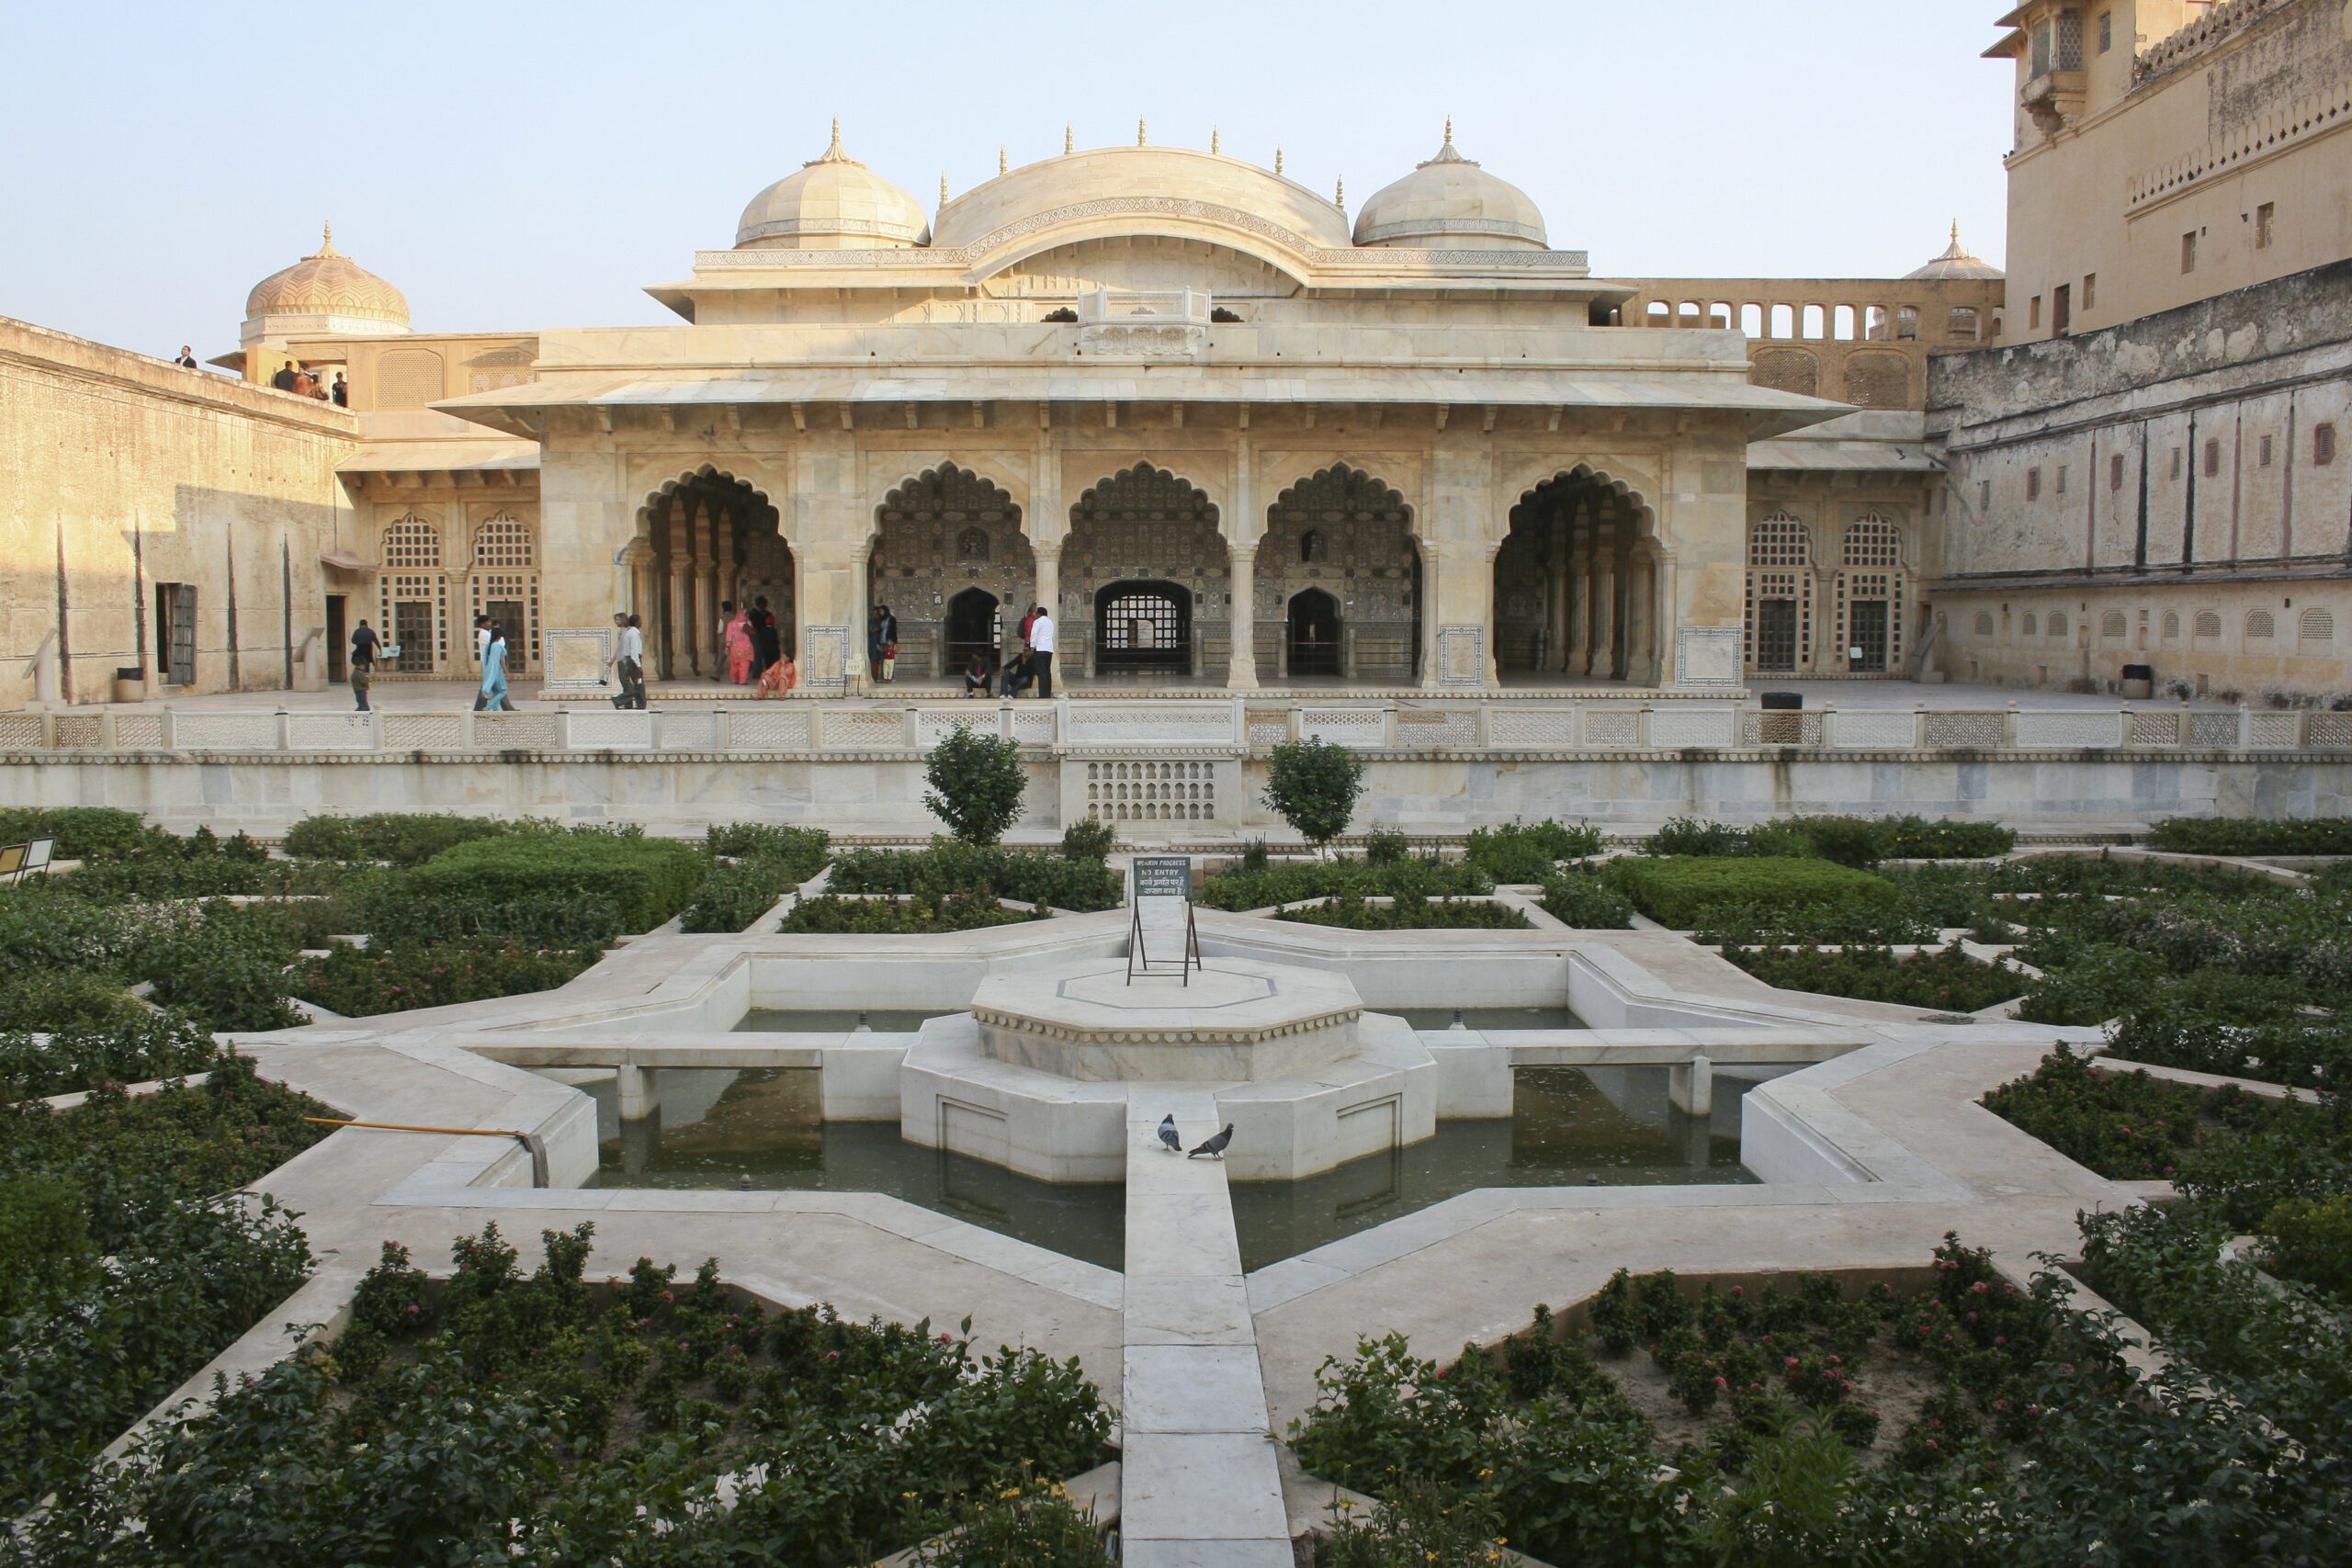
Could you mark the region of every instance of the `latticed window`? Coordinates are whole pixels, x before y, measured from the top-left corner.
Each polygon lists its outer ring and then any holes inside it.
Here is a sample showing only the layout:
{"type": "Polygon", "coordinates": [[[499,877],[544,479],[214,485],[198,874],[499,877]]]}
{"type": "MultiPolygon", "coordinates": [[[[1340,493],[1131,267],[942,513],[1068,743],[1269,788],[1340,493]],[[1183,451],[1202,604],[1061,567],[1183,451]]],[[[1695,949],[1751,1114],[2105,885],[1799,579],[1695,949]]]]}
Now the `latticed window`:
{"type": "Polygon", "coordinates": [[[2177,640],[2180,635],[2180,620],[2177,612],[2167,612],[2163,615],[2161,636],[2165,640],[2177,640]]]}
{"type": "Polygon", "coordinates": [[[1802,567],[1810,563],[1809,533],[1802,520],[1784,513],[1760,519],[1750,526],[1749,565],[1759,567],[1802,567]]]}
{"type": "Polygon", "coordinates": [[[2052,612],[2048,620],[2048,634],[2053,638],[2062,638],[2066,636],[2068,629],[2068,619],[2064,613],[2052,612]]]}
{"type": "MultiPolygon", "coordinates": [[[[1991,636],[1994,631],[1994,618],[1991,613],[1979,611],[1974,617],[1974,633],[1979,636],[1991,636]]],[[[2029,615],[2026,620],[2026,635],[2032,635],[2033,618],[2029,615]]]]}
{"type": "Polygon", "coordinates": [[[2300,634],[2301,640],[2308,642],[2333,642],[2333,613],[2324,608],[2312,608],[2302,612],[2300,620],[2300,634]]]}
{"type": "Polygon", "coordinates": [[[1813,637],[1809,532],[1803,521],[1783,512],[1752,522],[1749,536],[1747,617],[1748,660],[1758,672],[1795,672],[1813,637]]]}
{"type": "Polygon", "coordinates": [[[2022,617],[2021,635],[2030,638],[2039,634],[2039,618],[2034,613],[2027,612],[2022,617]]]}
{"type": "Polygon", "coordinates": [[[2102,615],[2100,625],[2100,636],[2106,639],[2121,639],[2127,635],[2127,618],[2121,611],[2110,610],[2102,615]]]}
{"type": "Polygon", "coordinates": [[[2056,69],[2063,72],[2081,71],[2084,65],[2084,33],[2082,14],[2077,10],[2062,11],[2056,19],[2056,69]]]}
{"type": "Polygon", "coordinates": [[[2250,639],[2269,639],[2275,636],[2275,624],[2273,615],[2266,610],[2256,610],[2248,613],[2245,625],[2245,636],[2250,639]]]}
{"type": "Polygon", "coordinates": [[[485,521],[477,531],[473,564],[478,568],[526,570],[535,566],[535,543],[530,526],[503,510],[485,521]]]}
{"type": "Polygon", "coordinates": [[[439,531],[435,525],[413,513],[408,513],[387,526],[383,538],[383,564],[387,569],[415,568],[440,569],[444,563],[439,531]]]}
{"type": "Polygon", "coordinates": [[[1900,532],[1893,522],[1880,513],[1865,513],[1850,521],[1840,546],[1841,570],[1837,573],[1836,609],[1838,636],[1851,671],[1881,674],[1898,668],[1904,653],[1900,609],[1907,588],[1901,568],[1900,532]]]}
{"type": "Polygon", "coordinates": [[[2220,637],[2222,631],[2222,623],[2218,613],[2207,611],[2196,614],[2193,623],[2193,635],[2197,637],[2220,637]]]}
{"type": "Polygon", "coordinates": [[[439,529],[435,524],[411,511],[386,526],[382,546],[384,574],[379,580],[380,636],[401,651],[393,668],[401,673],[428,673],[447,661],[447,583],[439,529]]]}
{"type": "Polygon", "coordinates": [[[1896,567],[1900,561],[1900,533],[1892,522],[1876,513],[1866,513],[1855,519],[1847,531],[1843,549],[1843,564],[1849,567],[1896,567]]]}

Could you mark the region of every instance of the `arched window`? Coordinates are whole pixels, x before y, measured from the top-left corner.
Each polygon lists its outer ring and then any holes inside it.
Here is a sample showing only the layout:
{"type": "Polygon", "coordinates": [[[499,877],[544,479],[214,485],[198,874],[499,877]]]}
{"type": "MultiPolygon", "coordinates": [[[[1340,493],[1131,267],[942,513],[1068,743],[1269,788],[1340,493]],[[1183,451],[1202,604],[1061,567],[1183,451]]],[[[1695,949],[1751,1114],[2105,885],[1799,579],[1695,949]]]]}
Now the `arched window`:
{"type": "MultiPolygon", "coordinates": [[[[1994,631],[1994,616],[1988,612],[1980,611],[1975,615],[1973,626],[1974,633],[1979,636],[1991,636],[1994,631]]],[[[2026,618],[2026,635],[2031,635],[2033,628],[2033,617],[2029,615],[2026,618]]]]}
{"type": "Polygon", "coordinates": [[[2048,635],[2054,638],[2064,637],[2067,634],[2068,625],[2068,617],[2062,612],[2052,612],[2048,618],[2048,635]]]}
{"type": "Polygon", "coordinates": [[[989,561],[991,554],[991,543],[988,530],[978,526],[968,526],[960,531],[956,538],[957,559],[966,562],[982,565],[989,561]]]}
{"type": "Polygon", "coordinates": [[[2109,610],[2102,614],[2100,624],[2100,635],[2103,639],[2122,639],[2127,634],[2127,618],[2123,612],[2117,610],[2109,610]]]}
{"type": "Polygon", "coordinates": [[[539,655],[538,580],[537,575],[534,531],[530,525],[503,508],[482,522],[475,532],[469,585],[472,615],[489,616],[507,635],[509,669],[517,672],[536,665],[539,655]]]}
{"type": "Polygon", "coordinates": [[[2211,611],[2196,613],[2192,625],[2194,637],[2202,638],[2218,638],[2222,633],[2221,618],[2217,613],[2211,611]]]}
{"type": "Polygon", "coordinates": [[[1904,651],[1901,608],[1906,594],[1899,530],[1894,521],[1876,512],[1864,512],[1849,521],[1841,544],[1841,569],[1837,575],[1837,623],[1840,648],[1844,650],[1849,671],[1880,674],[1899,669],[1904,651]]]}
{"type": "Polygon", "coordinates": [[[2177,640],[2180,635],[2180,620],[2177,613],[2168,611],[2163,615],[2161,635],[2165,641],[2177,640]]]}
{"type": "Polygon", "coordinates": [[[2039,632],[2039,617],[2033,612],[2027,612],[2023,615],[2021,626],[2021,636],[2028,637],[2036,637],[2039,632]]]}
{"type": "Polygon", "coordinates": [[[2310,608],[2301,613],[2299,628],[2301,639],[2305,642],[2328,643],[2333,641],[2333,616],[2331,611],[2322,608],[2310,608]]]}
{"type": "Polygon", "coordinates": [[[1808,656],[1812,641],[1812,581],[1809,529],[1801,519],[1783,511],[1754,521],[1749,533],[1747,586],[1747,647],[1749,662],[1759,672],[1792,673],[1808,656]]]}
{"type": "Polygon", "coordinates": [[[1956,307],[1950,310],[1947,321],[1947,335],[1954,341],[1973,342],[1979,337],[1979,317],[1975,309],[1965,307],[1956,307]]]}
{"type": "Polygon", "coordinates": [[[1314,563],[1325,559],[1325,546],[1322,532],[1318,529],[1308,529],[1300,536],[1300,560],[1304,563],[1314,563]]]}
{"type": "Polygon", "coordinates": [[[2245,635],[2249,640],[2269,639],[2275,636],[2275,624],[2273,615],[2266,610],[2256,610],[2248,613],[2245,622],[2245,635]]]}
{"type": "Polygon", "coordinates": [[[402,673],[428,673],[447,662],[447,577],[439,525],[411,510],[386,526],[382,538],[382,573],[379,579],[380,635],[401,651],[393,668],[402,673]]]}

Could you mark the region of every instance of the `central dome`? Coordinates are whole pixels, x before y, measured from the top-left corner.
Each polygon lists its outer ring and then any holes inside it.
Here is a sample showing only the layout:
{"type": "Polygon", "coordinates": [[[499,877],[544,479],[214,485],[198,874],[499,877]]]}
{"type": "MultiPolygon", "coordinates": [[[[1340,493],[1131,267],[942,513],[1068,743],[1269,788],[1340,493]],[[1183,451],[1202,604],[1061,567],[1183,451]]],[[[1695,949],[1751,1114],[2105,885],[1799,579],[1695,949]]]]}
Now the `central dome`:
{"type": "Polygon", "coordinates": [[[1374,194],[1360,211],[1352,234],[1356,245],[1422,248],[1548,248],[1544,219],[1533,202],[1521,189],[1487,172],[1454,150],[1449,120],[1441,150],[1406,176],[1374,194]]]}
{"type": "Polygon", "coordinates": [[[2002,271],[1975,256],[1963,246],[1956,221],[1952,225],[1949,247],[1937,257],[1905,276],[1905,281],[1980,280],[1998,280],[2004,277],[2002,271]]]}
{"type": "Polygon", "coordinates": [[[736,236],[736,248],[849,250],[901,248],[927,244],[931,236],[924,209],[908,192],[876,175],[844,152],[836,119],[826,153],[763,190],[742,211],[736,236]]]}
{"type": "Polygon", "coordinates": [[[244,310],[249,322],[274,316],[328,317],[345,324],[333,330],[405,333],[410,321],[409,305],[398,288],[333,249],[331,226],[323,231],[321,250],[263,279],[250,291],[244,310]]]}
{"type": "Polygon", "coordinates": [[[1108,237],[1156,232],[1253,248],[1345,248],[1350,243],[1344,218],[1335,204],[1280,175],[1219,153],[1140,144],[1066,152],[1004,173],[946,203],[940,211],[933,243],[943,248],[965,247],[999,234],[1065,242],[1073,237],[1108,237]]]}

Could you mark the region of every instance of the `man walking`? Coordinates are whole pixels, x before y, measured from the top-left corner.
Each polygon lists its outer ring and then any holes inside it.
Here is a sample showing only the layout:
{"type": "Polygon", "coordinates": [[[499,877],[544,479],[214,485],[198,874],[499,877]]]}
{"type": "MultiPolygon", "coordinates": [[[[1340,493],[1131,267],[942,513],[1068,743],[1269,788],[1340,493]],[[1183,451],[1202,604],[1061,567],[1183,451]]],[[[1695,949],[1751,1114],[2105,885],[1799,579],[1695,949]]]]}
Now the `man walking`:
{"type": "Polygon", "coordinates": [[[643,709],[647,706],[642,668],[643,644],[640,616],[616,614],[613,616],[616,632],[614,653],[608,660],[608,669],[617,670],[621,690],[612,700],[614,706],[623,709],[643,709]]]}
{"type": "Polygon", "coordinates": [[[1030,625],[1028,637],[1032,668],[1035,676],[1037,697],[1050,699],[1053,695],[1052,671],[1056,639],[1056,626],[1047,607],[1042,604],[1035,606],[1035,616],[1030,625]]]}

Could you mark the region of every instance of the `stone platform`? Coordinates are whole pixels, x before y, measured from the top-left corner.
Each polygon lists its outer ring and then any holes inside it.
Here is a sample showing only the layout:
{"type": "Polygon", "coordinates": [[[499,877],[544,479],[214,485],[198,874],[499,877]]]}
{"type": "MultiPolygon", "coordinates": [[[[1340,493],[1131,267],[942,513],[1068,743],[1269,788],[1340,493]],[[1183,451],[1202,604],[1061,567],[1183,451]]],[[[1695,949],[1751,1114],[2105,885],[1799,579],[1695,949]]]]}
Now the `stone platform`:
{"type": "Polygon", "coordinates": [[[980,985],[972,1001],[983,1050],[991,1059],[1083,1081],[1258,1081],[1311,1071],[1353,1055],[1362,1001],[1344,976],[1235,958],[1221,958],[1182,979],[1173,973],[1130,978],[1125,962],[1078,961],[993,975],[980,985]]]}

